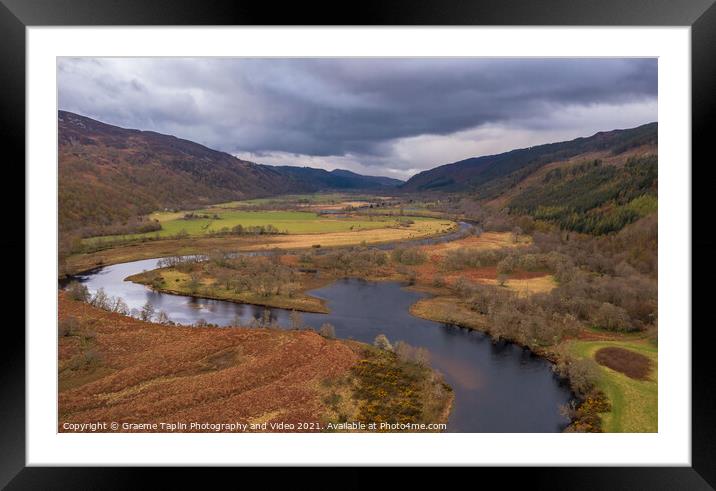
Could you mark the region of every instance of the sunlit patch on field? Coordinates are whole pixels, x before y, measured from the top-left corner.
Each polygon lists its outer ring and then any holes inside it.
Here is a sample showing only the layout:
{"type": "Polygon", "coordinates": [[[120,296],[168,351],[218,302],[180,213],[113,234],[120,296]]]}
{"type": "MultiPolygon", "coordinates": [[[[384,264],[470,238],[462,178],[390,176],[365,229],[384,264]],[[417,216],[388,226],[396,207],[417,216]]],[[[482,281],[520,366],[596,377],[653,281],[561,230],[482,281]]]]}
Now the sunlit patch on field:
{"type": "Polygon", "coordinates": [[[543,276],[528,278],[509,278],[509,274],[506,280],[486,278],[477,279],[478,283],[505,287],[515,292],[520,295],[529,295],[539,293],[548,293],[552,290],[557,287],[557,283],[553,276],[545,273],[543,276]]]}
{"type": "Polygon", "coordinates": [[[426,246],[426,250],[430,255],[444,256],[449,251],[462,248],[482,250],[495,249],[499,249],[507,247],[515,247],[531,244],[532,238],[526,235],[521,235],[516,237],[510,232],[484,232],[478,236],[472,236],[462,239],[434,245],[426,246]]]}

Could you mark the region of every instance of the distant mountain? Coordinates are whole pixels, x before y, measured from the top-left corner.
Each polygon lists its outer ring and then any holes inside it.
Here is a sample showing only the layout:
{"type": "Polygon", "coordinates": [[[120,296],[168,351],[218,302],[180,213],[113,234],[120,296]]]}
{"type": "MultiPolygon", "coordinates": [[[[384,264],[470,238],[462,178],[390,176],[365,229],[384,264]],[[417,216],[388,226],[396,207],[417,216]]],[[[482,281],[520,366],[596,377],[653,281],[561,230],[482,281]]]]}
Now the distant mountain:
{"type": "Polygon", "coordinates": [[[523,170],[525,175],[548,163],[572,158],[578,155],[606,151],[616,154],[623,153],[630,149],[645,145],[657,145],[657,123],[650,123],[635,128],[597,133],[590,137],[584,137],[565,142],[553,143],[515,150],[495,155],[476,157],[436,167],[413,176],[400,188],[405,191],[444,191],[448,192],[472,190],[492,181],[523,170]]]}
{"type": "Polygon", "coordinates": [[[331,171],[307,167],[283,166],[277,166],[275,169],[299,182],[306,187],[309,187],[352,190],[358,189],[373,190],[384,188],[393,188],[403,184],[404,182],[400,180],[381,176],[365,176],[350,171],[338,169],[331,171]]]}
{"type": "Polygon", "coordinates": [[[373,189],[399,185],[403,182],[387,178],[363,176],[346,171],[327,171],[320,169],[277,167],[252,163],[190,141],[154,132],[120,128],[69,112],[58,111],[59,170],[59,222],[61,230],[97,227],[123,222],[158,209],[205,205],[210,203],[290,193],[311,192],[336,189],[373,189]]]}

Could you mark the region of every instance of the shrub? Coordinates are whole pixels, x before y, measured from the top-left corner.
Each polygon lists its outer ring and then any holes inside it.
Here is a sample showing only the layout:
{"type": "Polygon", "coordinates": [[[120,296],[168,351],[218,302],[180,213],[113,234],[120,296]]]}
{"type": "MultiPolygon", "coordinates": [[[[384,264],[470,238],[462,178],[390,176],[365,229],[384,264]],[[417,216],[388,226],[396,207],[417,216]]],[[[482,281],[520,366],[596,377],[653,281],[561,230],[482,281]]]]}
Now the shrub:
{"type": "Polygon", "coordinates": [[[555,370],[561,376],[567,379],[573,392],[580,398],[584,398],[590,393],[599,377],[599,368],[596,362],[590,359],[582,359],[578,360],[567,360],[555,366],[555,370]]]}
{"type": "Polygon", "coordinates": [[[393,348],[387,337],[383,334],[378,334],[375,339],[373,343],[377,348],[388,351],[393,351],[393,348]]]}
{"type": "Polygon", "coordinates": [[[323,402],[329,406],[333,408],[336,408],[342,399],[342,397],[338,394],[334,392],[331,393],[323,398],[323,402]]]}
{"type": "Polygon", "coordinates": [[[190,293],[194,294],[197,293],[201,285],[200,278],[197,274],[191,274],[190,279],[187,283],[187,288],[189,289],[190,293]]]}
{"type": "Polygon", "coordinates": [[[83,353],[82,358],[85,367],[89,368],[90,367],[94,367],[103,363],[104,357],[97,351],[93,349],[89,349],[83,353]]]}
{"type": "Polygon", "coordinates": [[[517,266],[517,259],[514,255],[510,255],[505,257],[497,263],[496,269],[498,274],[508,274],[513,273],[517,266]]]}
{"type": "Polygon", "coordinates": [[[629,316],[625,309],[605,302],[598,309],[594,317],[594,321],[598,327],[613,331],[626,331],[635,330],[631,324],[629,316]]]}
{"type": "Polygon", "coordinates": [[[502,273],[497,276],[497,278],[498,284],[501,286],[505,286],[508,279],[509,278],[507,274],[502,273]]]}
{"type": "Polygon", "coordinates": [[[76,335],[79,330],[80,326],[80,322],[77,318],[73,317],[68,317],[59,320],[58,325],[58,332],[60,337],[65,337],[72,336],[76,335]]]}
{"type": "Polygon", "coordinates": [[[397,248],[393,250],[391,256],[395,262],[406,265],[416,265],[421,264],[427,260],[427,255],[419,247],[410,247],[408,248],[397,248]]]}
{"type": "Polygon", "coordinates": [[[336,337],[335,330],[334,326],[329,323],[324,323],[319,329],[319,334],[324,337],[329,339],[333,339],[336,337]]]}
{"type": "Polygon", "coordinates": [[[501,249],[495,250],[490,249],[485,250],[466,248],[458,248],[460,249],[449,250],[446,255],[443,262],[444,266],[447,270],[459,270],[469,268],[477,268],[485,266],[493,265],[502,259],[507,255],[506,251],[501,249]]]}
{"type": "Polygon", "coordinates": [[[90,295],[88,290],[86,286],[78,282],[74,281],[68,285],[67,290],[69,295],[72,300],[86,302],[90,299],[90,295]]]}
{"type": "Polygon", "coordinates": [[[424,347],[416,347],[402,341],[398,341],[395,346],[395,352],[399,359],[404,362],[411,363],[424,367],[429,365],[429,352],[424,347]]]}

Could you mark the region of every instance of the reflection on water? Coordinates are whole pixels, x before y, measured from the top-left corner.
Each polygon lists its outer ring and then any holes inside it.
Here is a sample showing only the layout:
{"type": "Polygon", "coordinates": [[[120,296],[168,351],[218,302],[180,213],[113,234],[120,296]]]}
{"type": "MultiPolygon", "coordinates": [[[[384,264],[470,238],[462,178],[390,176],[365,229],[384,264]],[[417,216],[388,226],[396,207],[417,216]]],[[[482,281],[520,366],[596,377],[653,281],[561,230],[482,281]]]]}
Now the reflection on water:
{"type": "MultiPolygon", "coordinates": [[[[559,413],[559,406],[570,400],[570,393],[554,376],[548,362],[533,355],[529,351],[509,343],[493,343],[485,334],[413,317],[407,309],[424,294],[404,289],[396,282],[372,282],[356,279],[344,279],[310,293],[327,301],[331,314],[302,313],[304,323],[317,328],[326,321],[335,326],[337,336],[371,343],[378,334],[384,333],[392,343],[399,340],[427,348],[431,354],[431,364],[442,373],[455,391],[455,401],[449,423],[448,431],[471,432],[559,432],[567,422],[559,413]]],[[[172,321],[190,325],[201,319],[213,324],[230,325],[239,320],[244,326],[261,317],[266,308],[223,301],[200,299],[154,292],[142,285],[124,281],[127,276],[157,267],[157,259],[152,259],[106,267],[80,278],[92,292],[101,287],[110,295],[123,297],[130,308],[140,309],[148,300],[159,310],[166,312],[172,321]]],[[[282,326],[289,326],[289,312],[281,309],[269,309],[272,320],[282,326]]]]}

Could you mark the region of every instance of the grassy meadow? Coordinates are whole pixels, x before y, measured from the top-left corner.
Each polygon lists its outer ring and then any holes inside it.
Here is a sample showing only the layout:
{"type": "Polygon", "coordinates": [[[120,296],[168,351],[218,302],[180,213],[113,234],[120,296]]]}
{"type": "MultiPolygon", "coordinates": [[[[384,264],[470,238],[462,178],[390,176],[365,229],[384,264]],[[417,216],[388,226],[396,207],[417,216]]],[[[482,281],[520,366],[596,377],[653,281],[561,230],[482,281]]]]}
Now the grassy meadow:
{"type": "Polygon", "coordinates": [[[370,219],[364,218],[322,216],[314,212],[294,211],[248,211],[207,209],[194,212],[201,215],[210,214],[212,218],[202,218],[184,219],[184,212],[161,212],[153,213],[150,218],[158,220],[162,226],[162,230],[140,234],[131,234],[119,236],[107,236],[89,239],[89,240],[108,239],[112,238],[135,239],[143,237],[172,237],[185,232],[192,236],[196,236],[219,232],[225,228],[230,229],[238,225],[245,227],[272,225],[278,229],[280,233],[291,234],[316,234],[377,229],[398,226],[398,219],[388,218],[378,218],[370,219]]]}
{"type": "Polygon", "coordinates": [[[606,394],[612,405],[611,412],[601,414],[603,428],[604,432],[658,432],[658,392],[657,388],[658,372],[657,347],[647,339],[630,339],[626,336],[619,340],[576,340],[569,343],[568,348],[575,357],[594,359],[596,352],[603,348],[614,347],[621,348],[641,354],[650,359],[653,367],[648,377],[643,380],[634,379],[625,374],[601,365],[599,366],[600,374],[597,384],[602,391],[606,394]]]}

